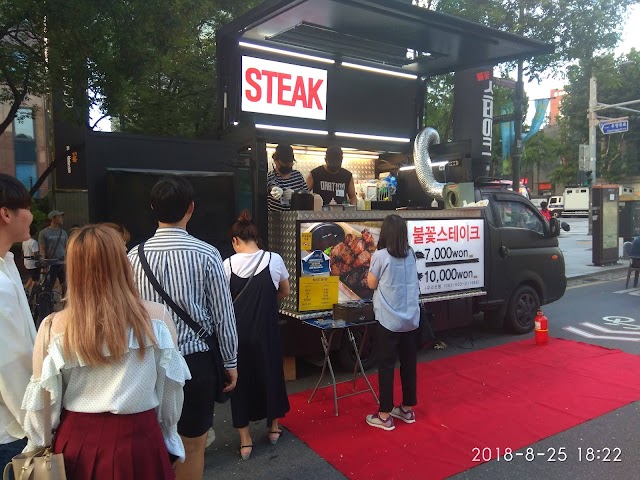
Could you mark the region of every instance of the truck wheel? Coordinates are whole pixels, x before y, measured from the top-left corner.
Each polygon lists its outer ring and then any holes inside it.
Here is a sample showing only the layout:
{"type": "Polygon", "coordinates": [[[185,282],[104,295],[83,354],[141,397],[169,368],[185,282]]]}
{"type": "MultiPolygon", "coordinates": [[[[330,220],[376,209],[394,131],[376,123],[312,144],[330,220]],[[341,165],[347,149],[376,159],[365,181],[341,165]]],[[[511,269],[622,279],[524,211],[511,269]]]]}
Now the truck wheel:
{"type": "MultiPolygon", "coordinates": [[[[351,344],[346,331],[344,331],[341,338],[340,347],[338,351],[338,362],[342,370],[353,372],[356,362],[356,358],[351,344]]],[[[374,336],[375,334],[375,325],[370,325],[368,329],[366,338],[361,350],[361,361],[364,369],[367,370],[375,366],[376,358],[376,352],[375,348],[376,344],[374,336]]],[[[355,338],[357,345],[361,345],[362,336],[364,333],[364,328],[352,328],[351,330],[355,338]]]]}
{"type": "Polygon", "coordinates": [[[534,328],[535,318],[538,310],[540,306],[540,302],[538,294],[535,289],[528,285],[522,285],[511,295],[506,314],[505,323],[505,327],[510,328],[514,333],[521,334],[528,333],[534,328]]]}

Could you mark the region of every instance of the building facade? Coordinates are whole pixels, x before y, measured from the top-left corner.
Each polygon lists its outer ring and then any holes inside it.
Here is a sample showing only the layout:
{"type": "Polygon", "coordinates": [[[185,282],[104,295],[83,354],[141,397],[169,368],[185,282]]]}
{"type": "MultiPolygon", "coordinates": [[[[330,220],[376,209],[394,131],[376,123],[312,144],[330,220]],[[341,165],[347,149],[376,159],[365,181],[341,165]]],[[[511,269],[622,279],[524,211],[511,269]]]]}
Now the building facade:
{"type": "MultiPolygon", "coordinates": [[[[11,124],[0,136],[0,173],[8,174],[16,177],[30,190],[47,168],[49,164],[48,117],[44,97],[33,97],[24,103],[23,107],[19,109],[17,116],[11,124]]],[[[40,188],[36,195],[41,197],[47,195],[51,184],[48,178],[40,188]]],[[[10,104],[0,104],[0,118],[5,118],[10,108],[10,104]]]]}

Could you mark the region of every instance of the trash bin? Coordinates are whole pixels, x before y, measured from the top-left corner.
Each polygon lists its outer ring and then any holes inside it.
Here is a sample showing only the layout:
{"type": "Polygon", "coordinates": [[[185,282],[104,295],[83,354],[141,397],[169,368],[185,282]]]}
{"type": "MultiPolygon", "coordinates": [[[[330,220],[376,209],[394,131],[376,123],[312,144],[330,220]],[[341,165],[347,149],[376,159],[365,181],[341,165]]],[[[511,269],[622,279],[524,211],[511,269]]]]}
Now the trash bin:
{"type": "Polygon", "coordinates": [[[633,194],[624,194],[619,197],[619,235],[626,241],[632,241],[633,238],[640,235],[640,196],[633,194]]]}

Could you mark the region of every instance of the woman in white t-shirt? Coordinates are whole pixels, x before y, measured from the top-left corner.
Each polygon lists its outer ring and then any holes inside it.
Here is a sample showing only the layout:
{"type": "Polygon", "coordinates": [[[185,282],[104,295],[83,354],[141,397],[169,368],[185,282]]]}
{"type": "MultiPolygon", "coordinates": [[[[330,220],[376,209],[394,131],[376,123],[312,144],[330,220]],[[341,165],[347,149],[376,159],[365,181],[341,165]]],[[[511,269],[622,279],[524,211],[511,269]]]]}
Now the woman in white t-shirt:
{"type": "Polygon", "coordinates": [[[46,318],[36,337],[33,359],[33,377],[27,388],[22,405],[26,413],[24,429],[29,440],[25,452],[44,447],[44,417],[42,388],[51,392],[52,427],[56,430],[52,448],[54,453],[63,453],[67,480],[131,480],[146,479],[163,480],[176,479],[170,459],[185,457],[185,449],[176,429],[183,403],[183,387],[190,374],[187,364],[176,348],[176,332],[170,315],[162,304],[141,301],[136,288],[122,238],[114,229],[103,225],[89,225],[76,230],[69,241],[66,260],[68,287],[65,309],[46,318]],[[43,359],[43,345],[47,330],[51,340],[43,359]]]}
{"type": "Polygon", "coordinates": [[[238,338],[238,382],[231,396],[233,426],[238,429],[240,437],[240,455],[243,460],[247,460],[251,453],[253,444],[249,428],[249,422],[267,419],[267,435],[271,444],[275,445],[282,433],[278,422],[290,409],[285,385],[278,319],[278,300],[287,296],[290,290],[287,271],[280,255],[260,249],[258,231],[248,212],[244,210],[232,228],[232,244],[236,254],[224,261],[224,268],[230,283],[230,289],[234,301],[238,338]]]}
{"type": "Polygon", "coordinates": [[[35,236],[37,233],[36,225],[32,224],[29,230],[31,239],[22,242],[23,258],[25,268],[28,272],[29,278],[24,287],[28,291],[39,279],[39,272],[35,257],[39,256],[39,248],[37,240],[35,240],[35,236]]]}

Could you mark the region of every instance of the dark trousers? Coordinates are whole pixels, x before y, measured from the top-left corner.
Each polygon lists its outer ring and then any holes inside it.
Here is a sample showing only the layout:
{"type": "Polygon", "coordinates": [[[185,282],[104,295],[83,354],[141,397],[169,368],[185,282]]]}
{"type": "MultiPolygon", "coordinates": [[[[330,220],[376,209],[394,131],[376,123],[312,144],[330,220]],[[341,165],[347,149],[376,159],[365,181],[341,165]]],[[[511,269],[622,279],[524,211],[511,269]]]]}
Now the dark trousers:
{"type": "Polygon", "coordinates": [[[402,406],[415,406],[417,402],[417,350],[419,329],[407,332],[391,332],[379,324],[377,333],[378,349],[378,364],[380,412],[390,412],[394,406],[393,395],[394,373],[397,359],[400,359],[400,374],[402,389],[402,406]]]}
{"type": "MultiPolygon", "coordinates": [[[[11,462],[12,458],[22,452],[22,451],[27,444],[27,439],[26,438],[9,443],[5,444],[0,444],[0,471],[2,471],[7,463],[11,462]]],[[[11,474],[9,478],[13,478],[11,474]]]]}

